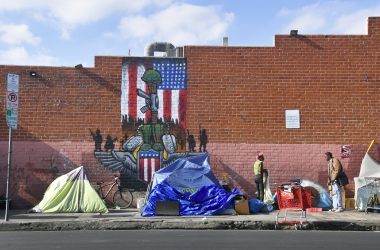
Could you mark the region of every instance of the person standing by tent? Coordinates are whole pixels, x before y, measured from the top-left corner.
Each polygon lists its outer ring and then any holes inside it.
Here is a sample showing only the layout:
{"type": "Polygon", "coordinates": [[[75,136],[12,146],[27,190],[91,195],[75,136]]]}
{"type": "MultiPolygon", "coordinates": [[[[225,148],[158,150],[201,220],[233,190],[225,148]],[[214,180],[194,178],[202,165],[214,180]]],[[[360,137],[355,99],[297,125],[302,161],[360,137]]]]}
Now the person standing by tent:
{"type": "Polygon", "coordinates": [[[338,159],[334,158],[331,152],[325,152],[325,157],[328,162],[328,186],[332,185],[332,193],[333,207],[330,211],[337,212],[341,212],[343,211],[342,202],[342,193],[340,185],[338,178],[339,175],[342,171],[343,170],[341,162],[338,159]]]}
{"type": "Polygon", "coordinates": [[[255,177],[255,181],[257,189],[258,195],[258,200],[259,198],[262,202],[264,199],[264,192],[263,173],[264,164],[263,166],[264,158],[264,157],[263,153],[259,153],[256,158],[256,160],[253,167],[255,177]]]}

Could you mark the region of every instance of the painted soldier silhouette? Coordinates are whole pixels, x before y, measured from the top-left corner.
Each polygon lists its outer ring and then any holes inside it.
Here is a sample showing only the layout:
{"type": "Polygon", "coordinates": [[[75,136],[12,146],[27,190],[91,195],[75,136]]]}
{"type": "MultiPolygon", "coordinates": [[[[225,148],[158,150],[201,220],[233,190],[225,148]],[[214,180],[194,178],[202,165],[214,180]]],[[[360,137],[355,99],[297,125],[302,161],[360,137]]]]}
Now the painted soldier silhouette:
{"type": "Polygon", "coordinates": [[[188,136],[187,141],[188,139],[188,143],[189,151],[192,152],[196,152],[195,148],[196,146],[196,142],[194,136],[195,135],[190,134],[189,130],[187,130],[188,136]]]}

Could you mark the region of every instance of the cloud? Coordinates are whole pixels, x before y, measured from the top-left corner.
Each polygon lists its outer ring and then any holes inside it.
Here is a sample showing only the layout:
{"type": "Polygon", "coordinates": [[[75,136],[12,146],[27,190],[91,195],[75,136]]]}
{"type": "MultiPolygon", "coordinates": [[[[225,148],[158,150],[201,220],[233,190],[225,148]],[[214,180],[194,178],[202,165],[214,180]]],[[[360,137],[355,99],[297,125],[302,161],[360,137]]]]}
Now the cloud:
{"type": "Polygon", "coordinates": [[[380,16],[380,4],[375,4],[374,6],[366,8],[360,8],[359,4],[353,2],[331,1],[322,2],[322,1],[311,5],[307,5],[294,10],[283,9],[277,14],[280,18],[288,20],[283,27],[282,32],[287,33],[292,29],[298,29],[303,34],[367,34],[367,18],[370,16],[380,16]]]}
{"type": "Polygon", "coordinates": [[[0,11],[16,11],[33,10],[39,14],[33,13],[33,16],[42,19],[48,18],[56,20],[64,26],[72,28],[78,26],[98,21],[117,12],[135,13],[145,9],[156,7],[162,7],[171,4],[174,0],[92,0],[32,0],[13,0],[5,4],[0,5],[0,11]]]}
{"type": "Polygon", "coordinates": [[[119,27],[119,31],[122,37],[127,40],[144,41],[148,39],[153,39],[156,41],[168,41],[177,45],[209,43],[217,40],[224,35],[227,29],[234,19],[233,13],[223,13],[217,6],[198,6],[187,4],[174,4],[167,8],[148,16],[137,15],[124,17],[120,22],[119,27]]]}
{"type": "Polygon", "coordinates": [[[302,31],[302,33],[307,33],[312,34],[317,33],[326,26],[327,21],[325,17],[319,13],[313,12],[307,12],[302,15],[295,18],[288,24],[284,31],[286,32],[293,29],[302,31]]]}
{"type": "Polygon", "coordinates": [[[333,28],[337,33],[354,34],[367,34],[368,29],[367,20],[368,22],[368,17],[373,16],[380,16],[380,5],[376,6],[375,8],[356,10],[358,11],[348,14],[344,14],[342,15],[337,19],[333,28]]]}
{"type": "Polygon", "coordinates": [[[0,64],[9,65],[57,65],[57,59],[53,57],[39,53],[30,54],[25,48],[26,47],[13,47],[7,50],[1,50],[0,53],[0,64]]]}
{"type": "Polygon", "coordinates": [[[29,29],[28,25],[24,24],[6,24],[0,23],[0,41],[7,44],[12,45],[17,45],[25,43],[33,45],[36,45],[40,43],[40,38],[34,35],[33,34],[33,33],[29,31],[29,29]]]}

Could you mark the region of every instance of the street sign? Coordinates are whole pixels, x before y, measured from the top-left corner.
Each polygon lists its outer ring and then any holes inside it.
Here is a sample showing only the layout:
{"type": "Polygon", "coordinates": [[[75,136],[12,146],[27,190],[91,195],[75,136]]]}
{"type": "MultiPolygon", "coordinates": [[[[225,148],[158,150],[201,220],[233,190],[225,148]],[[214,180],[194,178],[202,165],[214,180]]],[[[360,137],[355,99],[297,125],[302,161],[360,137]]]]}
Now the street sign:
{"type": "Polygon", "coordinates": [[[18,122],[18,118],[19,96],[19,75],[15,74],[8,74],[7,79],[7,104],[6,119],[8,127],[13,129],[17,129],[18,122]]]}

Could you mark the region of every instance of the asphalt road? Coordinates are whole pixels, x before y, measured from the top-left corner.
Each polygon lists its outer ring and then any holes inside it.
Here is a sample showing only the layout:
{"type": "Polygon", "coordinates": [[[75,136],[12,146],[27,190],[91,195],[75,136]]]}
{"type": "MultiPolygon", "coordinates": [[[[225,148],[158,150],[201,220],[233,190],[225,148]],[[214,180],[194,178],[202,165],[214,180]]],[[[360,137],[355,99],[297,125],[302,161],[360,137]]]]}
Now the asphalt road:
{"type": "Polygon", "coordinates": [[[86,249],[97,250],[112,249],[110,250],[123,249],[153,250],[158,249],[230,249],[259,249],[263,250],[276,249],[286,250],[287,249],[316,249],[321,250],[326,249],[330,250],[335,249],[355,250],[360,249],[379,249],[380,238],[380,232],[307,231],[268,231],[246,230],[198,230],[194,231],[178,230],[132,230],[130,231],[82,231],[26,232],[21,231],[15,232],[0,232],[0,250],[7,250],[62,249],[69,250],[86,249]]]}

